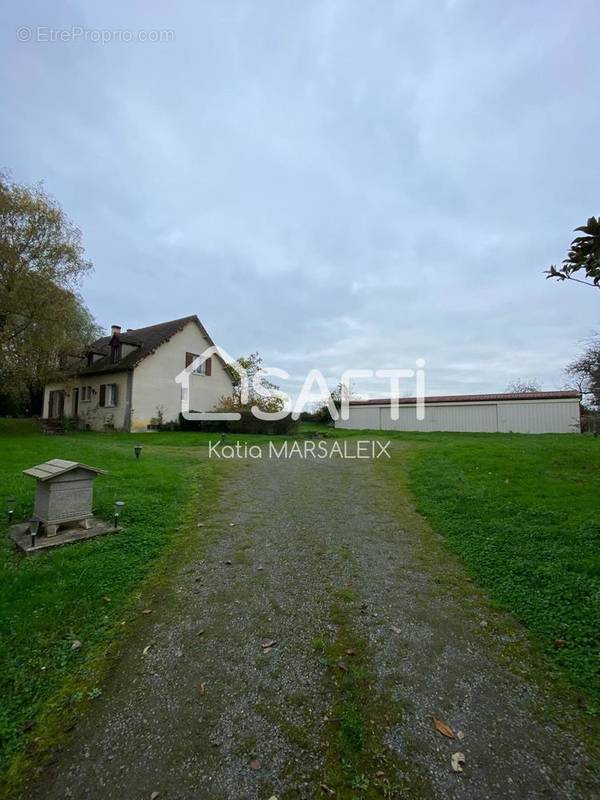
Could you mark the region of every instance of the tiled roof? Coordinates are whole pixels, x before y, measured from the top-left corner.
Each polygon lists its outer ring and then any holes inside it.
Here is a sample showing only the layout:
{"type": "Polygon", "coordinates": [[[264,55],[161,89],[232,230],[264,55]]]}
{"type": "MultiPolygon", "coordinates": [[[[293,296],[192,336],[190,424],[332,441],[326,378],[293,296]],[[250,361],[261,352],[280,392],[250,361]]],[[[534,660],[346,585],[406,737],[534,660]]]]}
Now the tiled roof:
{"type": "MultiPolygon", "coordinates": [[[[459,403],[501,401],[540,400],[575,398],[581,398],[580,392],[574,390],[565,390],[561,391],[506,393],[461,395],[441,396],[433,396],[425,397],[425,403],[459,403]]],[[[351,400],[349,405],[389,405],[391,401],[389,397],[384,399],[351,400]]],[[[417,402],[415,397],[397,399],[400,405],[413,405],[417,402]]]]}
{"type": "Polygon", "coordinates": [[[131,370],[145,358],[153,353],[159,347],[179,332],[190,322],[195,322],[208,341],[212,345],[212,340],[195,314],[175,320],[167,321],[154,325],[136,329],[130,329],[120,334],[120,343],[133,345],[137,348],[126,355],[116,364],[110,361],[110,348],[111,336],[102,337],[91,344],[88,349],[97,354],[103,354],[103,358],[97,360],[90,366],[79,367],[74,370],[77,375],[90,375],[102,373],[125,371],[131,370]]]}

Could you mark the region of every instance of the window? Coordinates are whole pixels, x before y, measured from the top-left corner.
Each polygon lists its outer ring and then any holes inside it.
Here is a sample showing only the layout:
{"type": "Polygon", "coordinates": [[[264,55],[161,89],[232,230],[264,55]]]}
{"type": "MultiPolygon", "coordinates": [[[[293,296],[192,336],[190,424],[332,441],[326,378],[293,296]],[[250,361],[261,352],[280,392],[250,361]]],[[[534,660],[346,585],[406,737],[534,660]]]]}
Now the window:
{"type": "Polygon", "coordinates": [[[81,389],[81,402],[90,402],[92,398],[92,386],[83,386],[81,389]]]}
{"type": "Polygon", "coordinates": [[[113,383],[113,384],[100,385],[99,406],[104,407],[114,407],[118,405],[118,389],[117,385],[113,383]]]}
{"type": "Polygon", "coordinates": [[[115,343],[111,345],[111,353],[110,357],[111,363],[116,363],[120,361],[121,357],[121,343],[115,343]]]}
{"type": "MultiPolygon", "coordinates": [[[[200,362],[193,368],[192,373],[198,375],[211,376],[211,365],[212,359],[208,356],[204,361],[200,362]]],[[[189,367],[195,360],[201,357],[197,354],[186,352],[185,366],[189,367]]]]}

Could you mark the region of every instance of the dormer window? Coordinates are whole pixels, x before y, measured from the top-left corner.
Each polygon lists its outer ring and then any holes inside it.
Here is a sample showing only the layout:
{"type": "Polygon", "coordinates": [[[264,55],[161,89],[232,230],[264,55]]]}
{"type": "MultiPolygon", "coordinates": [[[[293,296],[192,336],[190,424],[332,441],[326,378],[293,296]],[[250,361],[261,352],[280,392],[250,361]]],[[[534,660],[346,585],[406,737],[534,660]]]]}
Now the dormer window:
{"type": "Polygon", "coordinates": [[[121,342],[115,342],[111,344],[111,348],[110,357],[111,363],[115,364],[119,362],[121,358],[121,342]]]}

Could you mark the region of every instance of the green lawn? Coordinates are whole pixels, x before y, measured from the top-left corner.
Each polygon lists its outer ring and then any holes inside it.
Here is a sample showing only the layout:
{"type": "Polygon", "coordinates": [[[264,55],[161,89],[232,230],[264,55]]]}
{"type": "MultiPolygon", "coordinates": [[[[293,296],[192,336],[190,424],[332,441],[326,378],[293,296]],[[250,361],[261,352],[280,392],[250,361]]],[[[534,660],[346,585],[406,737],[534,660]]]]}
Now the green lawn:
{"type": "Polygon", "coordinates": [[[417,499],[417,506],[436,530],[443,534],[452,550],[465,562],[476,582],[487,590],[492,599],[510,611],[530,629],[557,668],[588,697],[597,712],[600,705],[600,438],[573,435],[541,436],[496,435],[482,436],[442,434],[421,439],[428,445],[416,450],[409,469],[409,483],[417,499]]]}
{"type": "MultiPolygon", "coordinates": [[[[52,457],[70,458],[109,470],[96,481],[95,506],[98,516],[110,518],[115,500],[125,500],[123,533],[28,558],[18,555],[5,536],[5,517],[0,523],[0,772],[39,730],[29,731],[32,721],[86,701],[101,691],[101,672],[92,668],[124,633],[131,618],[140,612],[140,589],[172,561],[173,548],[203,535],[194,525],[202,508],[210,504],[229,465],[206,460],[207,434],[163,433],[148,435],[73,433],[63,437],[42,437],[31,423],[0,421],[0,512],[8,496],[18,497],[16,519],[27,519],[33,505],[34,481],[21,475],[23,469],[52,457]],[[144,447],[142,459],[136,463],[132,445],[140,440],[144,447]],[[75,640],[82,642],[81,649],[71,649],[75,640]]],[[[476,581],[501,605],[514,613],[543,645],[551,660],[587,697],[599,704],[598,653],[600,622],[600,439],[573,435],[541,436],[446,434],[396,434],[391,437],[406,442],[411,457],[398,467],[416,495],[418,507],[466,564],[476,581]],[[565,646],[557,650],[555,640],[565,640],[565,646]]],[[[368,432],[330,432],[335,436],[369,436],[368,432]]],[[[259,443],[267,438],[247,436],[241,440],[259,443]]]]}
{"type": "Polygon", "coordinates": [[[28,736],[27,730],[60,687],[113,642],[145,576],[178,535],[176,529],[184,518],[193,492],[197,491],[196,504],[208,503],[216,488],[215,464],[197,460],[198,434],[159,434],[141,438],[144,449],[141,461],[136,462],[133,451],[134,437],[124,434],[77,433],[62,437],[42,437],[29,422],[8,423],[0,420],[0,506],[3,516],[0,525],[0,736],[0,773],[28,736]],[[110,520],[115,499],[126,503],[122,517],[125,532],[24,559],[6,538],[5,500],[10,495],[17,497],[15,521],[29,518],[33,504],[34,480],[21,475],[23,469],[53,457],[78,460],[110,471],[95,482],[95,509],[99,516],[110,520]],[[76,639],[82,643],[81,649],[70,649],[76,639]]]}

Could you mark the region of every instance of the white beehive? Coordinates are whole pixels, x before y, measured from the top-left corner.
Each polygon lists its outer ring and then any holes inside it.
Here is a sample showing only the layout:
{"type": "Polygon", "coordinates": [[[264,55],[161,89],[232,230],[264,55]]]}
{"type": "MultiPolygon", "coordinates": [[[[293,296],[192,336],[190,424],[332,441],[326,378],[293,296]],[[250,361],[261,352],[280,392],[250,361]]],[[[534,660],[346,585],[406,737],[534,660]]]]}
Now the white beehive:
{"type": "Polygon", "coordinates": [[[86,528],[88,524],[87,520],[92,517],[93,493],[93,482],[98,474],[106,474],[105,471],[76,462],[60,459],[53,459],[24,471],[24,474],[36,478],[36,488],[34,516],[43,526],[47,535],[52,536],[56,534],[59,525],[70,523],[80,523],[86,528]]]}

